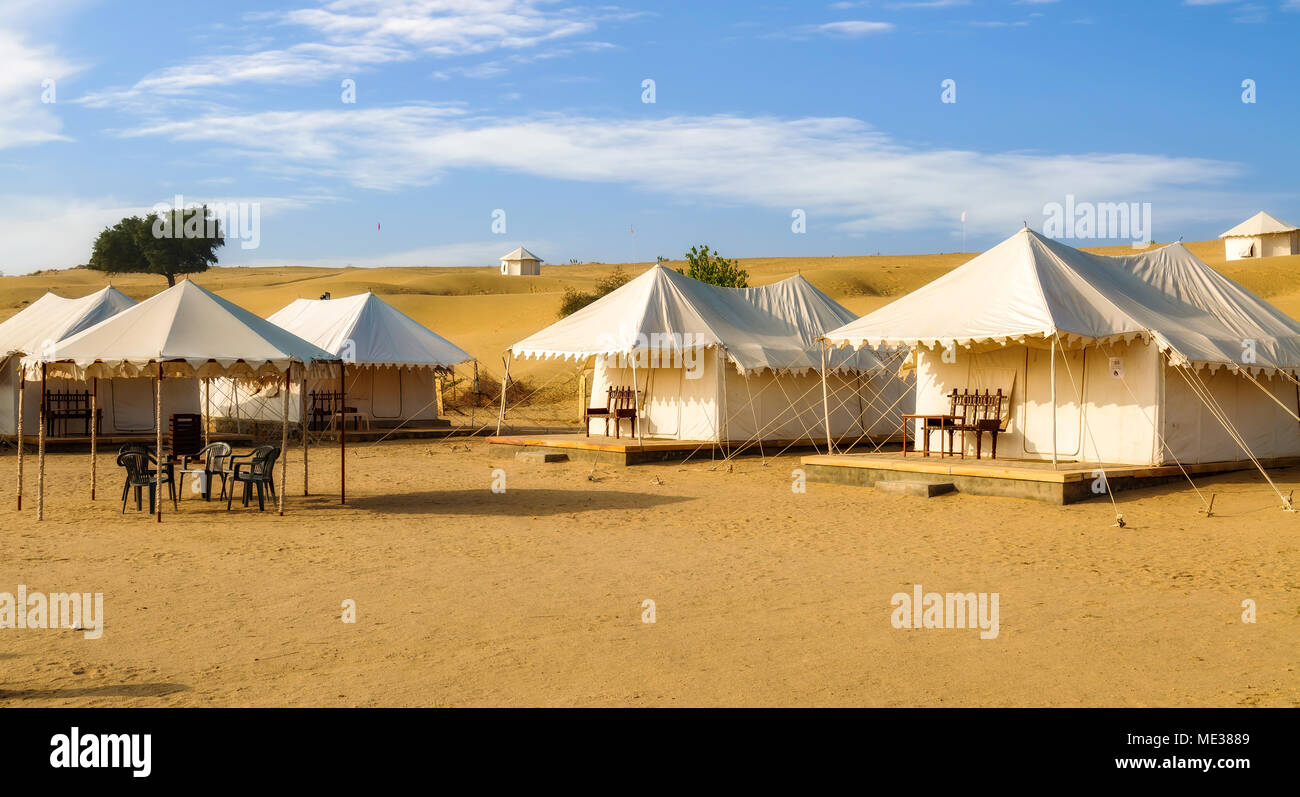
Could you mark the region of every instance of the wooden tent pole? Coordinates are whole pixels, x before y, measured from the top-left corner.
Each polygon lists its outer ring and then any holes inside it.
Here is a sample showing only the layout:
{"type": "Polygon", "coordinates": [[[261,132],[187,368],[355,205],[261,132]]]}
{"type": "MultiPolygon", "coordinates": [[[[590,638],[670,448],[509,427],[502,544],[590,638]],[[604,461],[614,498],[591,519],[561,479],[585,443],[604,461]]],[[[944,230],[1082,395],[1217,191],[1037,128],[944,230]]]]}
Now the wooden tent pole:
{"type": "Polygon", "coordinates": [[[162,431],[161,427],[162,415],[162,387],[163,369],[161,359],[157,364],[155,383],[156,404],[155,409],[155,443],[156,473],[155,496],[156,522],[162,523],[162,505],[163,501],[162,488],[162,478],[165,466],[162,444],[162,431]]]}
{"type": "Polygon", "coordinates": [[[210,443],[211,409],[211,378],[203,378],[204,401],[205,403],[203,428],[204,432],[204,443],[205,449],[210,443]]]}
{"type": "Polygon", "coordinates": [[[500,436],[502,427],[506,405],[506,394],[509,378],[511,359],[509,356],[504,359],[505,366],[503,379],[501,385],[500,408],[496,430],[496,434],[500,436]]]}
{"type": "Polygon", "coordinates": [[[90,430],[90,465],[91,469],[90,496],[92,503],[96,498],[97,474],[97,430],[97,378],[91,378],[92,387],[90,399],[90,419],[88,423],[90,430]]]}
{"type": "Polygon", "coordinates": [[[278,494],[278,509],[280,517],[284,515],[284,508],[285,494],[287,490],[287,460],[289,417],[289,392],[291,381],[290,375],[292,363],[286,369],[283,386],[282,407],[282,434],[281,457],[281,487],[278,494]]]}
{"type": "Polygon", "coordinates": [[[1052,463],[1055,469],[1058,463],[1057,446],[1057,403],[1056,380],[1056,358],[1057,340],[1054,332],[1052,342],[1050,371],[1052,418],[1052,463]]]}
{"type": "Polygon", "coordinates": [[[45,455],[45,444],[47,416],[46,397],[46,379],[47,363],[42,363],[40,384],[41,394],[38,433],[38,480],[37,517],[38,521],[43,520],[44,514],[45,455]]]}
{"type": "Polygon", "coordinates": [[[827,345],[825,339],[821,343],[821,349],[820,353],[821,361],[821,376],[823,401],[824,419],[828,454],[834,454],[829,412],[829,405],[827,379],[827,345]]]}
{"type": "Polygon", "coordinates": [[[24,424],[23,426],[25,387],[25,370],[22,366],[20,360],[19,366],[20,376],[18,384],[19,388],[18,398],[17,437],[17,508],[20,512],[22,508],[24,453],[24,424]]]}
{"type": "Polygon", "coordinates": [[[340,471],[341,478],[340,487],[340,504],[346,504],[346,415],[344,411],[346,407],[346,364],[340,360],[340,367],[339,390],[340,396],[339,415],[340,471]]]}
{"type": "Polygon", "coordinates": [[[308,461],[309,437],[309,432],[307,418],[307,381],[306,368],[300,384],[300,423],[303,463],[303,496],[309,495],[309,465],[308,461]]]}

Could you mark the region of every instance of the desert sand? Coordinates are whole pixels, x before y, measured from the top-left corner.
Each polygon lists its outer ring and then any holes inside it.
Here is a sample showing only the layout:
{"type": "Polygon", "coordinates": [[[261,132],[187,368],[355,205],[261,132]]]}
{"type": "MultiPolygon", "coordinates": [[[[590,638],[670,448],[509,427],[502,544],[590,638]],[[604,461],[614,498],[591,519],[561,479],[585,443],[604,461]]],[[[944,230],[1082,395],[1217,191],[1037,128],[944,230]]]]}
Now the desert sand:
{"type": "MultiPolygon", "coordinates": [[[[88,454],[54,452],[48,461],[46,521],[34,520],[35,460],[27,473],[25,509],[14,510],[13,449],[0,454],[0,590],[103,592],[106,630],[96,641],[70,630],[0,630],[0,706],[480,706],[485,705],[1300,706],[1300,515],[1284,513],[1256,472],[1196,480],[1217,497],[1212,518],[1186,483],[1118,494],[1128,527],[1118,529],[1108,500],[1059,507],[1019,500],[953,495],[927,500],[888,496],[867,489],[810,483],[803,495],[790,489],[798,456],[743,457],[718,468],[705,452],[688,462],[618,468],[577,463],[527,464],[491,454],[481,438],[360,443],[348,449],[349,502],[339,506],[337,451],[312,449],[312,495],[304,498],[300,453],[291,451],[286,516],[186,497],[159,525],[131,506],[120,515],[120,477],[108,452],[99,456],[99,499],[90,503],[88,454]],[[998,592],[1001,632],[983,641],[975,630],[897,630],[891,626],[891,596],[918,584],[936,592],[998,592]],[[1243,600],[1256,601],[1257,623],[1242,623],[1243,600]],[[356,601],[357,623],[340,621],[344,600],[356,601]],[[506,492],[490,490],[497,468],[506,472],[506,492]],[[646,599],[655,601],[655,623],[642,622],[646,599]]],[[[541,279],[500,278],[487,269],[215,269],[195,280],[264,315],[301,296],[373,290],[489,363],[511,342],[551,322],[565,285],[589,286],[612,266],[545,267],[541,279]]],[[[757,284],[800,272],[856,312],[866,312],[966,261],[967,255],[744,260],[757,284]]],[[[1192,251],[1293,314],[1300,310],[1300,256],[1224,266],[1219,242],[1204,242],[1192,251]]],[[[99,273],[72,270],[0,279],[0,306],[13,311],[49,288],[75,297],[105,284],[99,273]]],[[[127,277],[113,282],[137,299],[163,288],[159,278],[127,277]]],[[[1283,492],[1300,488],[1300,469],[1273,474],[1283,492]]]]}
{"type": "MultiPolygon", "coordinates": [[[[103,592],[105,631],[97,641],[70,630],[4,630],[0,705],[192,706],[775,705],[990,705],[1219,706],[1300,704],[1300,516],[1283,513],[1257,477],[1239,473],[1202,484],[1217,493],[1215,517],[1203,518],[1191,489],[1177,486],[1118,494],[1128,527],[1116,528],[1108,501],[1057,507],[1017,500],[951,495],[929,501],[880,495],[869,489],[811,484],[804,495],[790,489],[797,457],[743,458],[713,470],[708,459],[619,469],[574,463],[531,465],[489,455],[482,440],[386,442],[352,449],[348,506],[337,505],[337,456],[314,452],[313,497],[304,498],[298,461],[291,464],[286,516],[188,498],[159,525],[132,507],[122,517],[110,457],[102,456],[100,500],[88,502],[87,454],[51,457],[46,522],[13,510],[9,485],[0,514],[0,590],[103,592]],[[1000,593],[1000,636],[982,641],[976,630],[894,630],[890,596],[920,583],[928,590],[1000,593]],[[1244,599],[1257,601],[1258,623],[1240,621],[1244,599]],[[343,600],[356,601],[357,623],[341,622],[343,600]],[[506,471],[506,493],[490,491],[495,468],[506,471]],[[656,623],[641,622],[645,599],[655,600],[656,623]]],[[[1300,472],[1278,472],[1282,489],[1300,488],[1300,472]]]]}

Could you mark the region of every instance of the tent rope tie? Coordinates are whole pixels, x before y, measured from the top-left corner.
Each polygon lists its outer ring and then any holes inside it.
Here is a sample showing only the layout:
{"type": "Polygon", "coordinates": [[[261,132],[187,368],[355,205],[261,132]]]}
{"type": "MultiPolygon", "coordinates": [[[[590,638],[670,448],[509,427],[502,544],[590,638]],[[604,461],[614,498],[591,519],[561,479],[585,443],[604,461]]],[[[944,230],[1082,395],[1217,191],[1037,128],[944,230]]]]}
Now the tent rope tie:
{"type": "Polygon", "coordinates": [[[1227,417],[1225,412],[1200,378],[1187,364],[1177,369],[1184,380],[1210,411],[1255,466],[1280,500],[1284,511],[1296,512],[1287,496],[1283,496],[1280,490],[1269,476],[1261,463],[1251,450],[1239,432],[1227,417]],[[1187,376],[1190,371],[1191,377],[1187,376]]]}

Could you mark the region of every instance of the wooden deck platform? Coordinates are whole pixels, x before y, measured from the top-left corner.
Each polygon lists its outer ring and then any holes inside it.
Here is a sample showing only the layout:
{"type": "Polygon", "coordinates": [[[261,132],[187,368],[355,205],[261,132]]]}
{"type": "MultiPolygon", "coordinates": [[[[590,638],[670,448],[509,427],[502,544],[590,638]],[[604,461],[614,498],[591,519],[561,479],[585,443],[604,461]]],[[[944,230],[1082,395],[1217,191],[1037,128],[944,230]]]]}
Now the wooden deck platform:
{"type": "MultiPolygon", "coordinates": [[[[1185,481],[1184,471],[1176,465],[1150,466],[1086,463],[1061,463],[1055,467],[1049,462],[1026,460],[923,457],[919,454],[895,454],[858,454],[805,456],[801,460],[809,481],[874,487],[876,481],[901,480],[954,484],[957,491],[969,494],[1023,498],[1062,505],[1105,496],[1105,491],[1096,491],[1100,469],[1104,468],[1111,492],[1185,481]]],[[[1191,477],[1255,469],[1249,459],[1211,463],[1189,464],[1183,466],[1191,477]]],[[[1261,461],[1267,469],[1300,465],[1300,458],[1289,457],[1261,461]]]]}
{"type": "MultiPolygon", "coordinates": [[[[644,463],[685,459],[692,456],[708,458],[716,451],[742,451],[746,454],[760,455],[760,448],[757,443],[748,441],[724,442],[694,440],[646,439],[639,441],[633,436],[616,437],[599,435],[586,436],[580,433],[550,434],[533,434],[517,432],[508,435],[494,435],[487,438],[491,450],[512,455],[521,451],[563,450],[574,460],[617,465],[632,465],[644,463]]],[[[771,454],[784,449],[799,450],[816,449],[820,441],[806,439],[802,440],[763,440],[761,451],[771,454]]]]}

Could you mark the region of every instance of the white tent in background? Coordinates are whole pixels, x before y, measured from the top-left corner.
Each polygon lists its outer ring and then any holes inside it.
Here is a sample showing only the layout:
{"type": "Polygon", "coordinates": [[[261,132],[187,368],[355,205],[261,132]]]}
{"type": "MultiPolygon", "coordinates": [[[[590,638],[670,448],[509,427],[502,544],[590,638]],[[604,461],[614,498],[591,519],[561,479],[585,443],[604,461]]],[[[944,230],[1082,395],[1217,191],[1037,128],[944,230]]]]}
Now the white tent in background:
{"type": "MultiPolygon", "coordinates": [[[[55,344],[136,304],[133,300],[110,285],[87,296],[71,299],[48,293],[0,325],[0,352],[5,357],[0,372],[0,434],[13,435],[17,433],[19,362],[24,355],[38,355],[55,344]]],[[[53,393],[85,393],[95,390],[97,408],[102,416],[100,433],[107,435],[145,432],[153,429],[153,399],[151,391],[139,392],[137,383],[128,380],[106,379],[93,386],[81,379],[47,379],[47,390],[53,393]]],[[[40,407],[41,389],[38,383],[28,382],[22,402],[25,435],[36,436],[40,407]]],[[[194,385],[177,384],[169,386],[168,402],[197,409],[198,393],[194,385]]],[[[62,425],[54,432],[81,435],[89,431],[80,423],[70,422],[65,430],[62,425]]]]}
{"type": "Polygon", "coordinates": [[[1290,255],[1300,253],[1300,228],[1285,223],[1262,211],[1219,236],[1225,243],[1225,255],[1227,260],[1290,255]]]}
{"type": "Polygon", "coordinates": [[[500,273],[507,276],[514,275],[535,276],[540,274],[540,267],[542,260],[522,246],[500,258],[500,273]]]}
{"type": "MultiPolygon", "coordinates": [[[[732,289],[706,284],[657,265],[617,290],[509,348],[512,357],[595,360],[590,406],[604,406],[609,386],[638,386],[639,431],[644,437],[722,442],[825,439],[819,335],[856,317],[799,276],[758,288],[732,289]]],[[[895,372],[868,350],[833,354],[829,368],[831,432],[837,437],[861,438],[899,433],[907,389],[895,372]]],[[[603,422],[592,420],[591,432],[603,433],[603,422]]]]}
{"type": "MultiPolygon", "coordinates": [[[[58,378],[86,381],[92,379],[119,379],[132,382],[154,398],[155,445],[161,447],[166,418],[177,412],[198,412],[197,390],[178,401],[169,389],[169,383],[218,377],[237,378],[272,382],[304,379],[316,363],[337,363],[337,357],[187,280],[52,345],[40,353],[22,358],[21,366],[29,381],[58,378]]],[[[283,511],[284,485],[282,475],[279,495],[283,511]]],[[[282,434],[282,446],[287,447],[287,423],[282,434]]],[[[287,463],[287,451],[282,453],[280,463],[287,463]]],[[[156,502],[160,519],[163,500],[156,502]]],[[[95,490],[92,470],[91,495],[95,490]]]]}
{"type": "MultiPolygon", "coordinates": [[[[430,424],[438,419],[435,372],[472,360],[472,356],[404,314],[374,294],[369,292],[344,298],[323,300],[298,299],[269,317],[270,322],[314,344],[347,363],[347,403],[374,424],[388,426],[418,422],[430,424]]],[[[236,385],[228,379],[211,382],[213,416],[278,421],[281,410],[280,385],[236,385]]],[[[338,391],[337,378],[307,380],[307,395],[338,391]]],[[[301,413],[300,385],[293,385],[290,403],[291,421],[297,421],[301,413]]]]}
{"type": "Polygon", "coordinates": [[[954,389],[1000,389],[1011,398],[1006,430],[999,441],[999,456],[1144,465],[1224,461],[1300,455],[1296,373],[1300,368],[1300,324],[1204,264],[1179,243],[1144,253],[1114,257],[1085,253],[1025,229],[945,276],[863,318],[827,333],[826,338],[834,346],[912,347],[917,374],[916,412],[948,412],[947,395],[954,389]]]}

